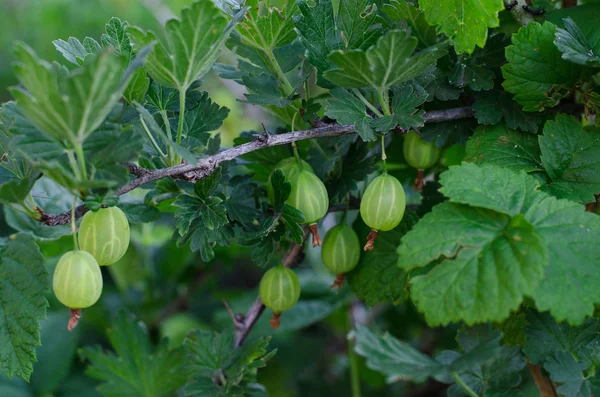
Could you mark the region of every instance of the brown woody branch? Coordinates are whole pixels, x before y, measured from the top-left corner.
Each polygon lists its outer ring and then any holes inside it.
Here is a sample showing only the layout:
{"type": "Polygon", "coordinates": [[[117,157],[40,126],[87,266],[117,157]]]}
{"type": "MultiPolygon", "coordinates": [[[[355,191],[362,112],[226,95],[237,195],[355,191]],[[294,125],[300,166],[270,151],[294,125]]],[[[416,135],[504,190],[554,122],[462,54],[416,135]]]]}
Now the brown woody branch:
{"type": "Polygon", "coordinates": [[[535,384],[538,389],[540,393],[540,397],[558,397],[552,382],[549,378],[545,376],[540,365],[533,365],[528,360],[527,366],[531,374],[535,384]]]}
{"type": "MultiPolygon", "coordinates": [[[[337,137],[356,133],[353,125],[331,124],[312,129],[276,135],[262,134],[256,134],[256,140],[223,151],[219,153],[199,160],[198,164],[183,164],[156,170],[149,170],[131,163],[125,163],[131,173],[137,177],[119,188],[115,194],[122,195],[148,183],[168,177],[195,181],[208,176],[222,163],[263,148],[289,144],[296,141],[326,137],[337,137]]],[[[470,106],[465,107],[427,112],[423,116],[425,123],[435,123],[473,117],[473,112],[470,106]]],[[[38,209],[41,216],[39,221],[50,226],[62,225],[70,222],[70,212],[53,215],[38,209]]],[[[88,211],[84,204],[76,207],[76,216],[81,217],[88,211]]]]}

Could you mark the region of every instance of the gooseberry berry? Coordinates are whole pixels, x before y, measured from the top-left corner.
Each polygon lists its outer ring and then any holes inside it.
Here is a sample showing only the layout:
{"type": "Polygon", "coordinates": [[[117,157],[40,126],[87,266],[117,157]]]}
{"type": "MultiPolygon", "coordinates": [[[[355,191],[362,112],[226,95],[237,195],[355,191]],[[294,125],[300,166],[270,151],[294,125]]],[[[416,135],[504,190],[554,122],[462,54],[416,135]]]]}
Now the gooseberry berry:
{"type": "Polygon", "coordinates": [[[81,249],[88,252],[94,256],[100,266],[110,265],[116,262],[124,255],[128,248],[130,240],[130,230],[128,221],[122,210],[116,207],[110,207],[108,208],[102,208],[96,212],[90,211],[83,216],[79,230],[78,237],[79,245],[81,249]]]}
{"type": "Polygon", "coordinates": [[[305,219],[304,223],[308,225],[312,233],[313,237],[312,241],[313,247],[323,245],[318,231],[317,222],[327,214],[329,203],[328,193],[322,181],[314,174],[306,170],[301,170],[291,181],[291,191],[286,203],[294,207],[304,214],[305,219]]]}
{"type": "Polygon", "coordinates": [[[401,183],[394,177],[385,172],[372,180],[368,186],[361,200],[360,209],[361,216],[366,225],[372,229],[368,237],[364,250],[372,250],[378,231],[389,231],[396,227],[401,221],[403,217],[406,205],[406,200],[404,191],[401,183]]]}
{"type": "Polygon", "coordinates": [[[71,317],[68,328],[71,330],[75,327],[80,316],[80,309],[86,308],[91,306],[97,302],[102,292],[103,282],[100,268],[96,260],[92,255],[85,251],[78,250],[68,252],[63,255],[58,262],[53,275],[53,290],[55,295],[60,302],[71,309],[71,317]]]}
{"type": "Polygon", "coordinates": [[[404,136],[403,149],[404,156],[408,164],[417,169],[418,174],[414,184],[415,190],[420,191],[424,184],[423,178],[424,176],[424,169],[431,167],[438,161],[441,151],[442,150],[435,145],[435,142],[427,142],[421,139],[419,135],[415,131],[411,131],[404,136]]]}
{"type": "MultiPolygon", "coordinates": [[[[314,171],[310,164],[305,161],[300,159],[301,165],[295,157],[290,157],[282,160],[275,166],[275,169],[281,169],[286,180],[292,180],[300,171],[305,170],[314,173],[314,171]]],[[[271,174],[267,184],[267,191],[269,200],[272,204],[274,201],[274,195],[273,188],[271,184],[271,174]]]]}
{"type": "Polygon", "coordinates": [[[259,295],[264,305],[268,308],[273,311],[273,316],[270,323],[273,328],[278,329],[280,322],[280,317],[281,313],[293,307],[297,302],[300,296],[300,283],[294,271],[286,267],[279,265],[268,270],[262,277],[259,288],[259,295]]]}
{"type": "Polygon", "coordinates": [[[355,268],[359,261],[360,257],[360,244],[359,239],[355,231],[345,221],[335,226],[328,231],[324,237],[321,255],[323,262],[329,270],[336,274],[336,279],[330,288],[338,287],[339,290],[343,285],[345,278],[345,274],[355,268]]]}

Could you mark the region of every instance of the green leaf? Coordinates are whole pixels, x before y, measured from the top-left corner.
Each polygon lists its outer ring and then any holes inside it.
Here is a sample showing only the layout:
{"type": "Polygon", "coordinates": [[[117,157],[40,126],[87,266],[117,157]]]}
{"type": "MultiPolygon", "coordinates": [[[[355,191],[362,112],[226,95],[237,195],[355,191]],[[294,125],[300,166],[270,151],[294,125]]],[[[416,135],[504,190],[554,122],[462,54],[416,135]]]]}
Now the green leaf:
{"type": "Polygon", "coordinates": [[[175,215],[177,219],[177,224],[178,232],[181,237],[178,242],[179,245],[184,245],[191,238],[197,243],[201,244],[201,247],[193,243],[191,247],[194,252],[199,249],[210,254],[204,256],[205,261],[211,260],[214,256],[211,246],[221,238],[220,229],[228,224],[227,211],[222,198],[216,194],[216,190],[221,179],[221,168],[219,168],[210,175],[196,182],[194,189],[194,194],[183,193],[179,195],[172,205],[177,208],[175,215]]]}
{"type": "Polygon", "coordinates": [[[60,39],[53,41],[53,44],[58,51],[70,62],[78,66],[84,63],[84,61],[88,55],[96,54],[99,44],[94,40],[88,37],[88,46],[84,46],[77,38],[71,37],[67,41],[60,39]]]}
{"type": "Polygon", "coordinates": [[[598,155],[600,148],[600,132],[595,130],[587,131],[581,127],[581,123],[574,118],[559,113],[554,121],[550,120],[545,123],[543,136],[538,137],[541,151],[541,160],[552,182],[542,188],[559,198],[567,198],[575,201],[588,202],[594,201],[594,195],[600,193],[600,159],[598,155]]]}
{"type": "MultiPolygon", "coordinates": [[[[525,295],[532,295],[543,275],[543,271],[547,261],[547,255],[542,239],[521,214],[511,218],[491,212],[480,212],[475,216],[461,206],[462,215],[470,217],[457,222],[455,217],[458,213],[456,204],[442,204],[435,207],[432,213],[425,216],[411,238],[428,238],[422,235],[425,227],[433,228],[433,222],[453,230],[453,237],[459,241],[452,250],[457,251],[458,243],[462,246],[455,257],[444,260],[425,275],[412,278],[411,296],[425,316],[429,325],[436,325],[462,321],[468,324],[489,321],[501,321],[520,305],[525,295]],[[475,224],[493,234],[484,241],[473,242],[477,229],[472,228],[475,224]],[[473,244],[466,244],[464,240],[470,240],[473,244]]],[[[407,269],[406,254],[401,249],[413,241],[407,235],[404,239],[399,251],[399,264],[407,269]]]]}
{"type": "MultiPolygon", "coordinates": [[[[502,335],[498,330],[494,331],[485,326],[462,330],[458,334],[457,339],[462,352],[446,351],[434,359],[422,353],[412,346],[393,337],[387,333],[378,334],[359,324],[347,337],[355,342],[355,351],[366,358],[368,367],[386,375],[388,384],[401,380],[421,383],[428,378],[433,378],[442,383],[453,383],[453,375],[457,375],[477,392],[490,388],[509,389],[518,385],[521,379],[518,373],[525,367],[525,361],[517,348],[501,347],[499,343],[502,335]]],[[[453,384],[448,391],[448,396],[462,396],[460,386],[453,384]]]]}
{"type": "Polygon", "coordinates": [[[600,390],[600,384],[590,371],[590,365],[594,366],[598,361],[597,345],[599,341],[600,324],[596,318],[587,319],[584,323],[576,327],[557,323],[549,313],[541,313],[530,309],[527,313],[527,322],[525,326],[526,340],[524,351],[533,363],[543,365],[548,372],[552,380],[560,385],[556,390],[562,395],[574,397],[579,396],[590,396],[600,390]]]}
{"type": "Polygon", "coordinates": [[[420,8],[424,11],[427,22],[432,25],[438,25],[438,29],[451,39],[457,52],[461,53],[463,52],[472,53],[476,45],[483,48],[486,42],[488,32],[488,28],[493,28],[499,26],[498,12],[504,10],[504,3],[500,0],[467,0],[463,2],[458,2],[451,0],[422,0],[419,4],[420,8]]]}
{"type": "Polygon", "coordinates": [[[492,89],[494,86],[495,73],[489,69],[479,65],[475,65],[465,62],[459,62],[454,66],[448,78],[449,83],[460,88],[468,87],[474,91],[483,91],[492,89]]]}
{"type": "Polygon", "coordinates": [[[244,94],[248,103],[262,105],[270,105],[282,108],[287,106],[292,102],[289,98],[283,97],[278,88],[278,83],[275,77],[270,74],[263,73],[259,75],[251,74],[243,76],[242,80],[244,85],[254,93],[248,93],[244,94]]]}
{"type": "Polygon", "coordinates": [[[468,141],[466,147],[466,156],[464,160],[480,165],[484,164],[501,166],[511,170],[517,171],[522,170],[526,172],[544,171],[540,157],[540,151],[538,143],[537,136],[530,134],[526,134],[508,129],[502,124],[497,124],[493,126],[481,126],[476,129],[475,133],[468,141]]]}
{"type": "MultiPolygon", "coordinates": [[[[153,79],[162,85],[184,91],[195,81],[201,78],[210,70],[220,54],[223,46],[234,27],[242,19],[245,9],[238,12],[229,23],[223,13],[211,1],[199,1],[181,11],[181,19],[172,19],[167,22],[165,27],[166,45],[160,42],[155,44],[145,60],[144,67],[153,79]]],[[[157,36],[151,31],[146,32],[136,27],[128,27],[127,31],[135,47],[139,49],[157,42],[157,36]]]]}
{"type": "Polygon", "coordinates": [[[155,207],[148,206],[143,204],[125,203],[120,203],[119,207],[125,214],[129,223],[147,223],[156,221],[160,218],[160,214],[159,210],[155,207]]]}
{"type": "Polygon", "coordinates": [[[138,128],[148,129],[149,133],[156,139],[157,137],[164,147],[170,147],[173,151],[176,154],[188,163],[192,164],[197,162],[198,156],[182,145],[177,144],[172,137],[169,137],[165,131],[159,126],[150,112],[141,105],[136,103],[136,108],[142,118],[140,122],[144,121],[138,128]]]}
{"type": "Polygon", "coordinates": [[[471,206],[489,209],[506,215],[513,216],[523,213],[536,203],[540,196],[537,192],[538,182],[523,172],[515,173],[505,168],[495,167],[479,167],[470,163],[464,163],[460,166],[454,166],[440,176],[440,182],[443,186],[440,190],[445,196],[450,197],[450,201],[456,203],[467,204],[471,206]]]}
{"type": "Polygon", "coordinates": [[[246,22],[237,26],[237,31],[242,35],[244,43],[253,47],[261,51],[267,52],[291,43],[296,38],[296,34],[291,16],[295,11],[295,3],[286,4],[282,10],[268,6],[261,2],[254,0],[247,3],[250,7],[245,16],[246,22]]]}
{"type": "Polygon", "coordinates": [[[600,380],[596,377],[589,377],[581,370],[583,369],[573,356],[563,351],[558,351],[544,363],[544,368],[549,374],[551,379],[560,385],[555,390],[561,395],[567,397],[591,397],[600,392],[600,380]]]}
{"type": "Polygon", "coordinates": [[[105,48],[112,48],[115,53],[131,60],[133,53],[132,44],[127,34],[126,30],[128,26],[128,22],[122,22],[119,18],[113,17],[109,21],[105,26],[106,33],[102,35],[101,40],[102,46],[105,48]]]}
{"type": "Polygon", "coordinates": [[[240,349],[233,348],[233,338],[231,334],[216,333],[201,331],[194,331],[187,335],[184,345],[188,356],[188,370],[192,375],[184,390],[186,396],[195,397],[239,396],[246,395],[246,389],[255,390],[259,385],[255,384],[257,370],[266,366],[267,361],[274,356],[276,350],[268,351],[269,337],[261,338],[249,343],[244,344],[240,349]]]}
{"type": "Polygon", "coordinates": [[[367,113],[365,104],[358,98],[349,91],[338,87],[330,90],[331,98],[327,100],[325,115],[335,120],[340,124],[354,124],[356,131],[364,141],[372,141],[376,139],[375,134],[371,126],[373,119],[367,113]]]}
{"type": "Polygon", "coordinates": [[[524,112],[521,106],[516,103],[511,96],[502,91],[492,90],[493,91],[481,92],[476,95],[476,101],[473,105],[475,116],[480,124],[492,125],[499,123],[503,118],[507,127],[514,130],[518,129],[525,132],[537,133],[541,119],[538,114],[524,112]]]}
{"type": "Polygon", "coordinates": [[[259,217],[260,213],[256,206],[253,186],[247,183],[243,183],[235,186],[230,190],[228,199],[225,202],[225,204],[229,218],[233,221],[237,221],[243,224],[249,224],[259,217]]]}
{"type": "MultiPolygon", "coordinates": [[[[195,99],[197,103],[195,107],[185,111],[183,130],[184,137],[189,137],[194,138],[198,145],[206,146],[211,135],[210,132],[219,129],[229,114],[229,109],[225,107],[221,107],[210,99],[207,92],[203,92],[200,96],[195,99]]],[[[175,117],[172,129],[177,130],[178,117],[175,117]]]]}
{"type": "Polygon", "coordinates": [[[561,321],[566,320],[572,324],[581,323],[586,316],[592,315],[595,303],[600,303],[600,292],[593,287],[600,279],[598,269],[600,269],[600,259],[597,254],[598,238],[600,231],[600,220],[597,215],[584,212],[584,208],[579,204],[565,200],[558,200],[553,197],[545,196],[539,203],[528,210],[526,216],[535,227],[537,231],[544,240],[548,250],[549,263],[546,269],[544,278],[533,295],[538,310],[549,310],[555,318],[561,321]]]}
{"type": "Polygon", "coordinates": [[[338,50],[331,52],[328,58],[337,68],[325,72],[324,76],[333,83],[343,87],[352,88],[371,87],[382,90],[409,80],[419,75],[437,60],[445,54],[444,46],[430,47],[412,56],[417,44],[417,39],[408,35],[406,31],[395,30],[389,32],[366,50],[338,50]]]}
{"type": "MultiPolygon", "coordinates": [[[[395,266],[399,258],[396,250],[401,238],[417,223],[418,218],[412,211],[407,211],[399,225],[393,230],[386,232],[380,232],[375,242],[374,250],[361,253],[361,257],[357,267],[346,275],[351,288],[357,298],[363,301],[367,306],[374,306],[379,303],[397,302],[406,294],[405,290],[407,283],[407,273],[395,266]]],[[[370,230],[363,222],[357,219],[354,226],[363,245],[370,230]]]]}
{"type": "Polygon", "coordinates": [[[340,153],[339,161],[336,170],[333,174],[327,186],[329,187],[328,194],[331,200],[342,202],[349,193],[354,192],[358,189],[358,183],[367,179],[367,176],[375,170],[372,164],[373,158],[369,156],[369,146],[361,140],[357,140],[351,144],[345,153],[340,153]]]}
{"type": "Polygon", "coordinates": [[[591,45],[585,35],[573,20],[568,17],[563,20],[566,29],[557,28],[556,31],[554,43],[562,54],[562,58],[571,62],[581,65],[596,67],[600,67],[600,42],[597,41],[595,47],[591,45]]]}
{"type": "MultiPolygon", "coordinates": [[[[600,219],[594,214],[586,213],[582,205],[566,200],[559,200],[536,189],[538,184],[533,178],[522,172],[517,173],[497,166],[478,167],[470,162],[458,167],[453,167],[441,177],[442,191],[454,203],[466,204],[474,207],[446,203],[436,206],[431,214],[426,215],[418,225],[402,239],[403,243],[399,248],[399,264],[404,267],[423,266],[439,258],[446,258],[446,262],[452,262],[462,250],[473,250],[489,241],[509,237],[496,235],[498,225],[510,215],[513,219],[521,217],[534,228],[525,237],[539,236],[540,240],[532,246],[538,249],[542,246],[548,253],[542,279],[533,290],[528,290],[539,310],[550,310],[554,317],[575,324],[592,314],[594,302],[600,302],[600,294],[591,286],[600,281],[597,270],[600,266],[600,259],[593,253],[597,250],[600,219]],[[453,230],[452,234],[445,233],[445,230],[453,230]],[[497,212],[481,209],[486,208],[497,212]]],[[[534,282],[532,273],[528,282],[534,282]]]]}
{"type": "Polygon", "coordinates": [[[600,325],[597,318],[586,319],[584,323],[576,327],[558,323],[549,313],[545,312],[542,313],[534,310],[529,310],[526,314],[527,323],[524,328],[526,339],[524,350],[530,361],[535,364],[543,364],[547,358],[551,357],[555,352],[566,352],[573,355],[581,357],[587,356],[589,351],[599,340],[600,325]]]}
{"type": "Polygon", "coordinates": [[[48,393],[52,393],[59,389],[70,373],[80,333],[76,330],[68,333],[65,330],[71,314],[66,310],[58,312],[48,312],[47,318],[40,323],[41,327],[41,346],[36,349],[37,357],[37,361],[34,365],[34,370],[31,377],[31,385],[37,395],[43,395],[48,393]]]}
{"type": "MultiPolygon", "coordinates": [[[[491,396],[515,396],[517,392],[515,388],[519,386],[522,380],[521,373],[525,366],[526,362],[519,348],[512,348],[505,346],[500,346],[500,333],[489,326],[484,325],[467,329],[461,329],[457,336],[457,340],[465,354],[461,357],[451,362],[460,374],[461,379],[478,395],[491,396]]],[[[448,397],[466,396],[464,389],[455,382],[447,391],[448,397]]],[[[443,352],[438,361],[445,355],[452,359],[452,355],[448,355],[448,352],[443,352]]]]}
{"type": "Polygon", "coordinates": [[[115,352],[105,352],[99,347],[88,347],[79,351],[80,356],[91,363],[86,370],[87,375],[102,382],[97,389],[105,397],[118,397],[129,396],[133,397],[162,396],[169,394],[184,384],[186,377],[182,370],[185,362],[185,357],[182,349],[168,350],[165,343],[153,350],[144,324],[136,320],[125,311],[121,310],[116,317],[111,328],[107,330],[107,335],[115,352]]]}
{"type": "Polygon", "coordinates": [[[274,208],[281,208],[284,204],[288,197],[291,192],[291,183],[285,179],[283,172],[279,168],[273,171],[271,178],[271,183],[273,190],[273,198],[274,196],[273,204],[274,208]]]}
{"type": "Polygon", "coordinates": [[[508,63],[502,67],[502,72],[505,79],[503,86],[506,91],[515,95],[514,99],[523,106],[524,110],[530,112],[542,111],[547,107],[556,106],[561,99],[567,96],[579,81],[586,78],[590,75],[590,70],[562,59],[561,54],[553,43],[557,26],[547,21],[543,25],[533,22],[521,28],[517,34],[512,36],[512,44],[506,48],[506,56],[508,63]]]}
{"type": "Polygon", "coordinates": [[[454,86],[450,85],[446,76],[441,70],[434,66],[432,66],[412,81],[422,86],[427,94],[427,102],[430,102],[436,99],[442,101],[447,101],[457,99],[462,91],[454,86]]]}
{"type": "Polygon", "coordinates": [[[348,339],[354,339],[356,343],[354,349],[360,355],[367,358],[367,367],[386,374],[388,384],[399,380],[405,380],[409,379],[419,383],[430,377],[433,377],[439,380],[449,376],[448,370],[443,364],[424,354],[408,344],[397,339],[387,333],[379,335],[369,330],[366,326],[358,325],[355,330],[348,335],[348,339]]]}
{"type": "Polygon", "coordinates": [[[409,26],[411,30],[411,34],[415,35],[418,39],[422,47],[426,47],[431,46],[437,43],[438,38],[434,27],[430,26],[425,19],[425,14],[412,3],[405,0],[391,0],[389,4],[384,4],[383,9],[388,16],[393,20],[397,22],[404,20],[409,26]]]}
{"type": "Polygon", "coordinates": [[[330,83],[323,78],[323,73],[335,66],[327,57],[333,50],[356,49],[368,49],[382,34],[381,26],[374,23],[378,20],[374,5],[370,0],[345,0],[338,3],[335,11],[331,0],[317,0],[310,4],[305,1],[301,1],[297,4],[302,15],[293,16],[294,23],[299,33],[300,42],[306,49],[308,61],[317,68],[318,76],[318,84],[323,87],[332,88],[330,83]]]}
{"type": "Polygon", "coordinates": [[[374,1],[370,0],[340,0],[335,21],[338,29],[342,35],[346,49],[365,49],[371,46],[382,35],[383,31],[382,27],[376,23],[378,20],[377,7],[374,1]]]}
{"type": "Polygon", "coordinates": [[[9,126],[3,124],[0,118],[0,150],[2,153],[2,158],[0,162],[0,203],[21,203],[26,199],[34,184],[41,174],[33,169],[29,164],[20,159],[11,144],[14,136],[8,132],[9,126]]]}
{"type": "Polygon", "coordinates": [[[271,177],[271,183],[273,188],[274,196],[273,206],[276,212],[273,222],[278,218],[280,219],[285,227],[289,232],[292,239],[298,244],[302,244],[304,231],[302,225],[304,222],[304,215],[297,209],[285,203],[291,192],[291,183],[286,180],[280,169],[274,171],[271,177]]]}
{"type": "Polygon", "coordinates": [[[285,203],[291,191],[291,184],[285,178],[281,169],[275,169],[271,175],[270,181],[273,188],[273,209],[276,213],[271,216],[264,216],[260,226],[255,230],[250,230],[248,236],[245,240],[246,245],[252,246],[252,250],[251,254],[252,260],[260,266],[265,266],[272,259],[275,248],[282,237],[288,232],[291,238],[298,244],[302,244],[304,232],[302,224],[304,223],[304,215],[295,208],[285,203]]]}
{"type": "Polygon", "coordinates": [[[420,131],[422,139],[428,142],[435,142],[437,147],[442,147],[448,144],[452,144],[456,143],[464,145],[468,139],[472,134],[474,129],[478,126],[476,120],[470,119],[462,119],[464,120],[449,121],[437,123],[427,123],[420,131]]]}
{"type": "Polygon", "coordinates": [[[23,44],[18,44],[15,51],[18,62],[15,66],[15,72],[24,88],[17,87],[10,90],[17,101],[18,106],[22,108],[26,116],[43,132],[55,140],[59,141],[82,142],[102,123],[119,100],[131,76],[124,77],[125,66],[120,58],[103,53],[84,63],[81,69],[65,78],[55,74],[50,64],[39,59],[32,49],[23,44]]]}
{"type": "Polygon", "coordinates": [[[401,86],[395,86],[393,90],[392,107],[393,114],[389,116],[380,117],[374,120],[371,124],[377,131],[384,134],[392,130],[398,126],[403,129],[408,130],[408,129],[421,127],[425,124],[422,115],[425,113],[424,110],[419,110],[416,108],[426,102],[428,95],[422,87],[418,85],[414,86],[406,84],[401,86]]]}
{"type": "Polygon", "coordinates": [[[10,379],[15,375],[24,380],[28,381],[33,371],[33,364],[36,360],[35,347],[40,345],[40,320],[45,318],[48,304],[45,296],[49,291],[49,277],[45,264],[44,258],[31,236],[24,234],[19,234],[9,239],[2,249],[2,255],[0,261],[0,311],[2,315],[0,319],[0,338],[3,342],[0,347],[0,368],[10,379]]]}

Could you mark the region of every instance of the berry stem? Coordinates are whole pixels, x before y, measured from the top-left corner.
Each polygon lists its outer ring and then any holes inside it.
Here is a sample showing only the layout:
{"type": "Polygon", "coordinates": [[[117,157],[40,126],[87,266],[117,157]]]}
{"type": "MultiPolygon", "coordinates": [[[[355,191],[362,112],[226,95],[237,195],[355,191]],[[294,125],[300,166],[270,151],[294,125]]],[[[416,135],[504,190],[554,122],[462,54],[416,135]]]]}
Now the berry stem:
{"type": "Polygon", "coordinates": [[[372,229],[367,237],[367,241],[364,247],[364,251],[372,251],[374,247],[374,243],[378,234],[378,231],[372,229]]]}
{"type": "Polygon", "coordinates": [[[313,247],[321,246],[322,245],[322,241],[318,230],[318,225],[315,223],[308,226],[312,234],[312,243],[313,247]]]}
{"type": "Polygon", "coordinates": [[[386,173],[387,173],[387,167],[386,160],[387,158],[385,150],[385,137],[383,134],[381,137],[381,152],[382,150],[381,158],[383,162],[383,172],[386,173]]]}
{"type": "Polygon", "coordinates": [[[72,233],[74,250],[79,250],[79,247],[77,237],[76,216],[75,216],[77,200],[77,197],[75,196],[72,204],[71,215],[71,231],[72,233]]]}
{"type": "MultiPolygon", "coordinates": [[[[298,163],[301,171],[302,169],[303,171],[303,166],[297,147],[295,140],[291,144],[293,151],[294,156],[298,163]]],[[[295,132],[295,123],[298,112],[295,112],[291,123],[291,132],[295,132]]]]}
{"type": "Polygon", "coordinates": [[[276,330],[279,328],[280,324],[280,319],[281,313],[273,313],[273,315],[271,319],[270,320],[270,324],[273,329],[276,330]]]}
{"type": "Polygon", "coordinates": [[[339,273],[341,274],[337,274],[335,279],[331,286],[328,288],[332,289],[337,288],[337,294],[341,290],[345,282],[346,276],[346,274],[344,273],[339,273]]]}
{"type": "Polygon", "coordinates": [[[457,373],[453,371],[451,374],[455,380],[458,385],[471,397],[479,397],[478,394],[473,391],[460,377],[457,373]]]}
{"type": "MultiPolygon", "coordinates": [[[[177,131],[176,144],[180,145],[182,140],[183,134],[183,127],[185,114],[186,94],[186,89],[180,87],[179,92],[179,122],[177,131]]],[[[179,156],[175,155],[175,165],[179,164],[181,160],[179,156]]]]}
{"type": "Polygon", "coordinates": [[[422,169],[418,169],[417,172],[417,176],[414,182],[414,190],[418,192],[423,188],[424,184],[424,170],[422,169]]]}
{"type": "Polygon", "coordinates": [[[81,316],[81,310],[79,309],[70,309],[70,312],[71,316],[68,322],[68,331],[72,331],[78,324],[79,320],[81,316]]]}

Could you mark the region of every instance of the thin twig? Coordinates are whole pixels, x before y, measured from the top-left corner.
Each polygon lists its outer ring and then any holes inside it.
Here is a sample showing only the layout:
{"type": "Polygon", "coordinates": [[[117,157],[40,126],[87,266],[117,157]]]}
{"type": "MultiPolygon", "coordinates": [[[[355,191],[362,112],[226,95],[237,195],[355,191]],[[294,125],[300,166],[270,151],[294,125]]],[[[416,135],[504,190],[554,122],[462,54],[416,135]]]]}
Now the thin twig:
{"type": "Polygon", "coordinates": [[[557,393],[551,380],[543,374],[542,369],[540,365],[533,365],[528,360],[527,366],[538,389],[540,393],[540,397],[557,397],[557,393]]]}
{"type": "MultiPolygon", "coordinates": [[[[252,329],[266,308],[258,296],[246,314],[235,314],[229,309],[230,314],[234,325],[234,346],[238,347],[242,345],[252,329]]],[[[282,262],[283,266],[290,268],[292,268],[299,264],[303,256],[303,244],[300,245],[293,243],[286,253],[282,262]]],[[[303,239],[304,242],[308,236],[308,229],[305,228],[303,239]]]]}
{"type": "MultiPolygon", "coordinates": [[[[326,137],[335,137],[356,133],[353,125],[328,124],[317,128],[276,135],[262,135],[255,140],[223,151],[214,155],[203,158],[196,164],[182,164],[162,169],[150,170],[131,164],[126,164],[130,171],[136,178],[119,188],[115,194],[122,195],[148,183],[168,177],[195,181],[207,177],[222,163],[236,158],[251,152],[264,148],[288,144],[295,141],[326,137]]],[[[473,110],[469,107],[457,108],[427,112],[423,116],[425,123],[435,123],[473,117],[473,110]]],[[[39,209],[41,216],[39,221],[51,226],[66,224],[70,222],[70,214],[49,214],[39,209]]],[[[76,217],[82,216],[88,211],[84,205],[76,208],[76,217]]]]}

